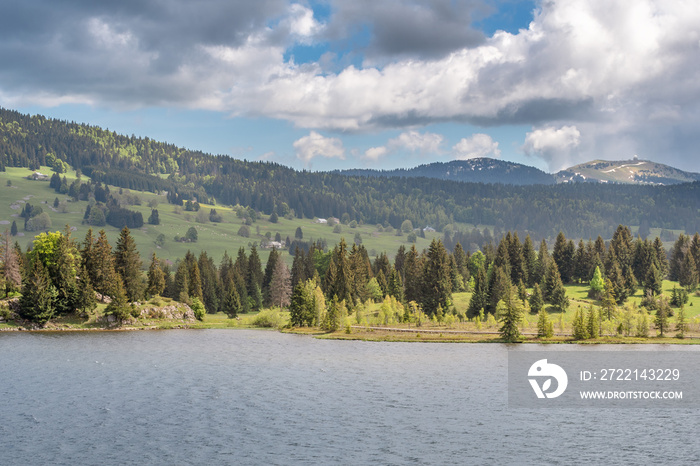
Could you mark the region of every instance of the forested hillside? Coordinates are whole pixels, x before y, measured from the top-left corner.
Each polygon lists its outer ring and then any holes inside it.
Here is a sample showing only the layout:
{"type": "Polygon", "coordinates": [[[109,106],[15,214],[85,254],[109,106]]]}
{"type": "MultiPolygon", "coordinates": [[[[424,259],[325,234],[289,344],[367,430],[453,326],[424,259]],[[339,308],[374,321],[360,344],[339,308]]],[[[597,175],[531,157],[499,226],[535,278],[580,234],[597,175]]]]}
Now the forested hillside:
{"type": "Polygon", "coordinates": [[[619,224],[642,225],[646,228],[680,229],[689,232],[699,230],[700,183],[671,186],[635,186],[578,184],[519,186],[442,181],[438,183],[429,178],[398,178],[347,176],[336,173],[316,173],[296,170],[269,162],[252,162],[187,150],[149,139],[124,136],[92,126],[20,114],[15,111],[0,109],[0,170],[7,166],[51,166],[59,173],[69,165],[97,181],[131,189],[153,191],[168,191],[168,201],[177,204],[192,200],[230,205],[239,204],[267,214],[294,215],[299,218],[328,217],[348,218],[366,224],[390,224],[397,229],[405,219],[416,225],[429,225],[438,229],[455,222],[496,226],[502,230],[513,229],[530,233],[534,238],[553,237],[561,230],[569,237],[610,237],[619,224]]]}

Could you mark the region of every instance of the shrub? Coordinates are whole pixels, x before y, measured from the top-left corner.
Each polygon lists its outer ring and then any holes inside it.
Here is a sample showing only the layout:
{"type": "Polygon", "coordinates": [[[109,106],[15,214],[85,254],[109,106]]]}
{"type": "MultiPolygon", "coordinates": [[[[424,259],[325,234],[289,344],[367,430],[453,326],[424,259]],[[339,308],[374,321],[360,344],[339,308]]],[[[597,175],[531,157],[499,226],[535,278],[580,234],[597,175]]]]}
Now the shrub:
{"type": "Polygon", "coordinates": [[[200,299],[196,297],[191,299],[191,303],[190,306],[194,313],[195,319],[202,321],[206,312],[205,305],[199,300],[200,299]]]}
{"type": "Polygon", "coordinates": [[[267,309],[262,311],[254,317],[252,324],[257,327],[274,328],[278,328],[283,326],[283,319],[278,310],[267,309]]]}

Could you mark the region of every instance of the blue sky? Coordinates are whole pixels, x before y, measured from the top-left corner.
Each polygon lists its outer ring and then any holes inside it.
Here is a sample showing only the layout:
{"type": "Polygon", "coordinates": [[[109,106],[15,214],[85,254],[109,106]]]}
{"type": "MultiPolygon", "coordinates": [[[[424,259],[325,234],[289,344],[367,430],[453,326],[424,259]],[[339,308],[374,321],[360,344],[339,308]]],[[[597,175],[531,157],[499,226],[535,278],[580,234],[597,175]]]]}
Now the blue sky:
{"type": "Polygon", "coordinates": [[[555,0],[543,2],[508,0],[321,0],[317,1],[143,0],[108,2],[26,0],[0,6],[0,106],[25,112],[98,125],[121,133],[145,136],[193,149],[251,160],[268,160],[299,168],[318,170],[359,167],[386,169],[485,156],[520,162],[550,171],[597,158],[622,160],[633,156],[668,163],[687,170],[699,171],[700,124],[700,37],[696,31],[700,20],[700,3],[669,0],[555,0]]]}

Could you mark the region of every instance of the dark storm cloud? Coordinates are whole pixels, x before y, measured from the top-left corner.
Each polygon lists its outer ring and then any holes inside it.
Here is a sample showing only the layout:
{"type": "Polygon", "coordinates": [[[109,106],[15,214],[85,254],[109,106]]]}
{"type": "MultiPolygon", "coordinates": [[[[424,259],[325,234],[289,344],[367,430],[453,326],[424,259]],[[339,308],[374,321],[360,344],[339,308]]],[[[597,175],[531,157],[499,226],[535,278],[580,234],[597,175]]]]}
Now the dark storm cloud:
{"type": "Polygon", "coordinates": [[[328,26],[327,34],[330,39],[344,39],[353,32],[366,28],[370,35],[365,54],[371,60],[395,59],[398,55],[425,59],[438,58],[459,49],[477,46],[485,40],[485,34],[471,27],[473,13],[482,14],[488,10],[484,3],[478,0],[420,0],[408,2],[399,0],[359,0],[350,2],[341,0],[333,1],[335,13],[328,26]]]}

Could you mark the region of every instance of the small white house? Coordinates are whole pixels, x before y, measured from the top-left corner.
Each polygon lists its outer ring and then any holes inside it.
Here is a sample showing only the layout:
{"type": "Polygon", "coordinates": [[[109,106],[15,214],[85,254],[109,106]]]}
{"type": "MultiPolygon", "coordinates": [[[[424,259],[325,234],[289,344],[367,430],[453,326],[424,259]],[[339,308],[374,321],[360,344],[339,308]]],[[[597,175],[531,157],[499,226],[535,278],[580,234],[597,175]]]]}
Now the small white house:
{"type": "Polygon", "coordinates": [[[315,223],[320,224],[326,224],[328,223],[327,219],[321,218],[317,218],[315,221],[315,223]]]}
{"type": "Polygon", "coordinates": [[[433,227],[429,226],[426,226],[424,229],[425,232],[434,232],[436,231],[433,227]]]}
{"type": "Polygon", "coordinates": [[[37,171],[30,175],[30,178],[33,180],[43,181],[47,181],[49,179],[48,175],[43,174],[37,171]]]}

